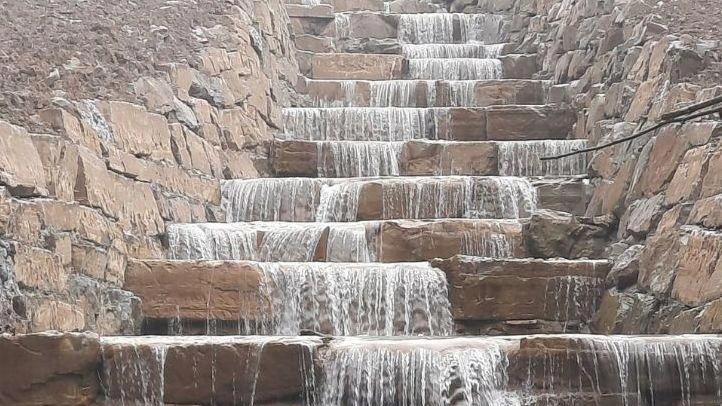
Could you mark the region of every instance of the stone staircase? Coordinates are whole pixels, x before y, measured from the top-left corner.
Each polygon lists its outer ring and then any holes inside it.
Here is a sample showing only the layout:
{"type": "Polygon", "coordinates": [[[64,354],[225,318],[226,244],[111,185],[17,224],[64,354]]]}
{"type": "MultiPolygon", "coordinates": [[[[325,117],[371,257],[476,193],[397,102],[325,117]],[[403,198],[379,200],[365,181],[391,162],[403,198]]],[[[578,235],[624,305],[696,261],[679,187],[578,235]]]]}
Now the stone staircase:
{"type": "Polygon", "coordinates": [[[105,391],[118,404],[245,405],[636,405],[712,405],[720,395],[720,337],[625,338],[571,334],[588,332],[611,263],[595,258],[531,258],[529,217],[545,208],[582,215],[589,197],[585,155],[544,163],[538,158],[584,147],[586,141],[573,139],[574,111],[548,102],[548,83],[535,79],[535,55],[514,55],[505,16],[435,13],[439,6],[414,0],[398,10],[398,2],[334,0],[331,4],[289,4],[304,78],[304,104],[283,110],[285,125],[273,147],[272,166],[277,178],[228,180],[222,183],[223,203],[214,223],[169,225],[167,229],[168,260],[134,260],[129,263],[124,288],[141,297],[145,319],[141,337],[102,338],[105,391]]]}

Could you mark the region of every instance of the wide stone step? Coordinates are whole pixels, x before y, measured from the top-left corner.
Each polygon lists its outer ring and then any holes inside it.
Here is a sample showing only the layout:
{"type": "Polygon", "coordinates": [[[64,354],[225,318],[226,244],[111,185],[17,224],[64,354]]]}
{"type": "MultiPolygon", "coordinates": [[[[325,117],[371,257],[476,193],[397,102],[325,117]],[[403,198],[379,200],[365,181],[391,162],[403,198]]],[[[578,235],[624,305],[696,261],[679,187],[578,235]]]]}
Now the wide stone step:
{"type": "MultiPolygon", "coordinates": [[[[320,0],[318,4],[327,4],[333,6],[336,12],[366,11],[404,13],[433,13],[443,11],[443,7],[425,0],[397,0],[393,1],[377,0],[320,0]]],[[[306,5],[306,0],[285,0],[285,4],[306,5]]]]}
{"type": "Polygon", "coordinates": [[[499,14],[417,13],[396,14],[392,13],[359,11],[347,13],[334,13],[334,8],[329,5],[318,5],[314,6],[289,6],[288,10],[294,34],[331,37],[337,40],[390,40],[408,44],[459,44],[475,42],[489,44],[503,43],[507,39],[506,28],[510,22],[499,14]]]}
{"type": "Polygon", "coordinates": [[[515,177],[430,176],[424,177],[352,178],[269,178],[222,181],[222,207],[227,222],[250,221],[345,222],[369,220],[458,218],[483,219],[512,219],[529,217],[532,212],[541,208],[573,212],[578,203],[587,201],[592,189],[584,179],[569,178],[566,182],[552,179],[530,179],[515,177]]]}
{"type": "Polygon", "coordinates": [[[329,80],[400,80],[404,79],[455,80],[521,79],[532,79],[538,70],[535,55],[519,54],[502,55],[495,58],[407,58],[403,55],[370,53],[310,53],[299,52],[297,56],[301,73],[310,79],[329,80]]]}
{"type": "Polygon", "coordinates": [[[272,337],[99,337],[92,334],[47,334],[0,336],[0,358],[14,366],[0,374],[0,394],[5,404],[26,404],[30,398],[37,404],[81,404],[278,405],[311,404],[349,406],[361,404],[380,405],[448,405],[447,394],[452,393],[474,405],[491,404],[558,405],[563,406],[601,404],[610,406],[675,405],[716,405],[722,388],[722,338],[715,336],[680,336],[646,337],[573,335],[538,335],[504,338],[479,337],[430,339],[422,337],[391,339],[366,338],[272,337]]]}
{"type": "Polygon", "coordinates": [[[124,287],[141,298],[144,318],[143,334],[191,334],[298,335],[305,331],[334,335],[448,335],[454,332],[445,274],[426,263],[276,263],[225,261],[214,262],[145,260],[129,262],[124,287]]]}
{"type": "Polygon", "coordinates": [[[454,331],[466,334],[525,334],[542,330],[549,333],[587,331],[603,290],[603,281],[611,267],[610,261],[569,260],[497,259],[459,256],[448,260],[434,260],[433,266],[427,263],[273,263],[238,261],[213,261],[131,260],[126,272],[124,289],[134,293],[142,300],[144,318],[143,334],[228,334],[297,335],[305,331],[334,335],[449,335],[454,331]]]}
{"type": "Polygon", "coordinates": [[[457,256],[450,259],[432,261],[433,266],[445,272],[449,282],[452,316],[457,325],[457,331],[466,334],[517,334],[567,332],[584,332],[589,330],[589,325],[599,305],[604,288],[604,280],[612,265],[611,261],[602,260],[530,259],[499,259],[457,256]]]}
{"type": "Polygon", "coordinates": [[[375,221],[340,223],[304,223],[270,222],[172,224],[167,228],[168,242],[168,258],[177,259],[236,260],[251,260],[269,262],[378,262],[386,263],[427,261],[436,258],[448,258],[458,254],[503,258],[527,256],[522,222],[514,220],[438,219],[433,221],[413,220],[375,221]]]}
{"type": "Polygon", "coordinates": [[[314,105],[320,107],[486,107],[494,105],[543,105],[547,99],[548,81],[508,79],[510,80],[470,80],[466,81],[428,80],[399,80],[377,81],[353,80],[305,80],[304,87],[299,90],[308,95],[314,105]]]}
{"type": "Polygon", "coordinates": [[[586,147],[586,140],[504,141],[487,141],[469,142],[416,140],[395,142],[373,141],[274,141],[272,160],[275,177],[352,177],[377,176],[429,176],[452,175],[489,176],[565,176],[586,174],[588,154],[580,154],[557,160],[541,161],[540,158],[575,151],[586,147]]]}
{"type": "Polygon", "coordinates": [[[457,141],[510,141],[560,139],[569,139],[576,119],[576,114],[572,109],[551,105],[508,105],[480,108],[470,108],[454,107],[445,108],[353,107],[331,108],[288,108],[283,110],[285,129],[277,134],[277,138],[288,140],[346,141],[405,141],[415,139],[427,139],[457,141]]]}

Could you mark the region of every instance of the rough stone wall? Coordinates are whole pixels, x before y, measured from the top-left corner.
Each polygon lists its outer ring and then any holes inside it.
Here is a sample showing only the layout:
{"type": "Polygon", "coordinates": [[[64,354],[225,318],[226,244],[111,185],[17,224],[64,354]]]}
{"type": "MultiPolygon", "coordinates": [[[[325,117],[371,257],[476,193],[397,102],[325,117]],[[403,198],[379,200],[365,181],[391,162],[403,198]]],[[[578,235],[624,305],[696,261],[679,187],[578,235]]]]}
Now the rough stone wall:
{"type": "MultiPolygon", "coordinates": [[[[722,132],[720,117],[715,115],[680,124],[671,124],[638,139],[596,152],[591,160],[589,174],[597,188],[587,211],[587,216],[614,215],[619,226],[606,255],[616,259],[594,327],[598,333],[639,333],[722,332],[722,150],[719,145],[722,132]]],[[[578,111],[576,138],[588,138],[592,146],[615,140],[652,125],[666,112],[722,94],[722,69],[718,29],[722,16],[722,0],[669,2],[596,0],[519,0],[511,1],[455,0],[452,6],[460,10],[492,10],[515,13],[513,27],[522,52],[537,52],[540,77],[552,80],[550,102],[569,104],[578,111]]]]}
{"type": "Polygon", "coordinates": [[[167,222],[212,221],[220,196],[219,179],[262,176],[272,131],[280,125],[280,108],[291,98],[298,74],[286,11],[281,0],[173,1],[150,0],[137,3],[103,1],[18,2],[0,1],[0,14],[5,23],[0,30],[0,227],[0,331],[89,330],[104,334],[132,333],[138,329],[139,300],[121,288],[128,257],[163,258],[162,240],[167,222]],[[37,26],[27,21],[44,21],[37,26]]]}

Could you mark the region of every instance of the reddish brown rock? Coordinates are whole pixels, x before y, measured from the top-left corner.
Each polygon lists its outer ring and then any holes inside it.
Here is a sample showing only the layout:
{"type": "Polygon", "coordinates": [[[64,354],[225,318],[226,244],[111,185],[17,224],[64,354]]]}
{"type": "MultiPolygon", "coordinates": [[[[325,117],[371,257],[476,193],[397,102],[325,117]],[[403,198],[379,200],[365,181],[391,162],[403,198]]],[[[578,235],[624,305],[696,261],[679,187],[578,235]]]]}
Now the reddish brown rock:
{"type": "Polygon", "coordinates": [[[689,224],[696,224],[715,229],[722,228],[722,194],[702,199],[696,201],[693,207],[688,220],[689,224]]]}
{"type": "Polygon", "coordinates": [[[139,363],[146,366],[149,391],[156,397],[163,393],[165,402],[171,404],[253,404],[276,404],[302,401],[305,385],[304,376],[311,371],[317,346],[321,344],[320,339],[248,338],[207,338],[169,337],[142,340],[133,338],[103,339],[104,362],[110,368],[110,380],[103,383],[109,388],[110,398],[119,399],[122,390],[126,400],[143,398],[144,390],[137,385],[137,378],[129,365],[139,363]],[[161,347],[166,347],[163,366],[159,365],[158,356],[161,347]]]}
{"type": "Polygon", "coordinates": [[[690,149],[683,158],[667,188],[665,204],[670,205],[695,199],[699,194],[703,177],[706,171],[706,165],[710,149],[705,147],[690,149]]]}
{"type": "Polygon", "coordinates": [[[23,128],[12,125],[0,120],[0,167],[0,184],[6,185],[12,194],[20,197],[42,195],[48,195],[46,177],[41,160],[31,138],[23,128]]]}
{"type": "Polygon", "coordinates": [[[105,118],[112,132],[112,141],[116,146],[133,155],[150,157],[154,159],[172,161],[173,159],[171,151],[170,134],[166,119],[161,115],[149,113],[143,108],[133,104],[121,102],[100,102],[96,104],[105,118]]]}
{"type": "Polygon", "coordinates": [[[521,257],[526,254],[523,242],[521,224],[516,221],[462,220],[442,220],[433,222],[421,221],[388,221],[381,224],[378,257],[381,262],[396,262],[423,261],[435,258],[447,258],[459,254],[486,256],[500,256],[505,254],[510,256],[521,257]]]}
{"type": "Polygon", "coordinates": [[[464,141],[480,141],[488,139],[486,124],[487,122],[486,109],[470,108],[452,108],[438,113],[435,121],[436,125],[436,137],[443,140],[464,141]]]}
{"type": "Polygon", "coordinates": [[[602,258],[604,254],[604,248],[609,240],[613,224],[606,217],[594,218],[578,218],[571,214],[567,213],[549,210],[539,210],[532,214],[530,221],[525,227],[525,239],[530,255],[539,258],[602,258]]]}
{"type": "Polygon", "coordinates": [[[722,174],[722,151],[717,150],[709,159],[707,173],[702,183],[702,188],[700,194],[702,198],[708,197],[722,193],[722,176],[719,175],[722,174]]]}
{"type": "Polygon", "coordinates": [[[405,71],[404,57],[399,55],[361,54],[339,54],[316,54],[311,61],[311,77],[315,79],[350,79],[381,80],[400,79],[405,71]]]}
{"type": "Polygon", "coordinates": [[[540,208],[565,212],[580,216],[584,215],[591,198],[594,188],[587,180],[583,179],[566,180],[544,179],[532,183],[537,188],[538,202],[540,208]]]}
{"type": "Polygon", "coordinates": [[[208,262],[148,260],[131,260],[128,265],[124,288],[136,294],[142,301],[143,311],[145,318],[171,320],[177,318],[184,320],[204,321],[208,319],[237,322],[241,314],[250,320],[258,316],[268,304],[266,298],[262,297],[260,286],[261,271],[257,264],[242,262],[208,262]]]}
{"type": "Polygon", "coordinates": [[[419,140],[406,142],[403,147],[401,157],[400,169],[403,175],[412,176],[428,176],[444,174],[452,175],[474,175],[479,176],[498,175],[498,145],[490,142],[446,142],[442,143],[430,141],[423,141],[419,140]]]}
{"type": "Polygon", "coordinates": [[[473,321],[528,320],[539,319],[573,323],[585,323],[591,319],[602,291],[602,282],[612,264],[607,261],[536,260],[524,259],[493,259],[458,256],[447,260],[433,261],[433,265],[444,271],[449,279],[452,314],[455,320],[462,323],[473,321]]]}
{"type": "MultiPolygon", "coordinates": [[[[319,157],[318,144],[313,142],[289,140],[290,141],[275,141],[273,148],[273,166],[275,174],[280,177],[287,176],[310,177],[314,177],[318,176],[319,157]]],[[[324,163],[323,166],[327,168],[333,168],[333,162],[329,163],[324,163]]]]}
{"type": "Polygon", "coordinates": [[[639,262],[642,250],[644,247],[641,245],[633,245],[627,249],[618,257],[614,260],[614,264],[606,279],[607,288],[614,286],[622,290],[637,283],[639,270],[639,262]]]}
{"type": "Polygon", "coordinates": [[[717,232],[709,231],[692,227],[684,227],[680,239],[679,261],[673,286],[672,296],[683,303],[692,306],[697,306],[722,297],[722,259],[719,255],[722,251],[722,234],[717,232]]]}
{"type": "Polygon", "coordinates": [[[509,79],[531,79],[539,71],[536,63],[537,59],[536,55],[504,55],[498,58],[502,61],[504,78],[509,79]]]}
{"type": "Polygon", "coordinates": [[[494,106],[486,109],[486,132],[488,140],[527,140],[550,139],[566,139],[571,132],[576,117],[573,111],[552,106],[494,106]]]}
{"type": "Polygon", "coordinates": [[[640,258],[639,285],[652,292],[661,295],[669,294],[676,272],[679,259],[680,242],[677,228],[682,206],[678,206],[666,212],[662,217],[655,233],[647,239],[644,249],[640,258]]]}
{"type": "Polygon", "coordinates": [[[18,336],[0,335],[0,354],[4,367],[0,369],[0,403],[7,405],[26,405],[31,406],[52,405],[67,406],[90,405],[99,394],[98,369],[100,365],[100,347],[97,336],[89,334],[66,334],[47,333],[41,334],[18,336]]]}
{"type": "Polygon", "coordinates": [[[49,251],[24,245],[19,244],[15,246],[14,265],[15,279],[20,286],[27,289],[49,292],[62,292],[66,287],[67,279],[69,272],[62,264],[60,258],[49,251]]]}

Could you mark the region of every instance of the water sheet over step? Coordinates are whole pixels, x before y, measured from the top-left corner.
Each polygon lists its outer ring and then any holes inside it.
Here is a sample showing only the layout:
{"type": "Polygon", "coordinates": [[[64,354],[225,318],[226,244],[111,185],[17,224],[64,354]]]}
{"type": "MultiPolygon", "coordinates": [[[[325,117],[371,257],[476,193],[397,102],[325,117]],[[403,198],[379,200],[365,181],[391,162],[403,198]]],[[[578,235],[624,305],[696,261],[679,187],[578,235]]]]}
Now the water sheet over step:
{"type": "Polygon", "coordinates": [[[409,71],[408,75],[410,79],[419,79],[430,80],[434,79],[455,80],[480,80],[501,79],[503,76],[503,63],[498,59],[456,58],[425,58],[423,59],[409,59],[409,71]]]}
{"type": "Polygon", "coordinates": [[[400,15],[397,29],[399,42],[410,44],[442,44],[465,43],[474,41],[489,44],[503,42],[505,36],[502,31],[504,21],[502,15],[481,14],[432,13],[425,14],[404,14],[400,15]]]}
{"type": "Polygon", "coordinates": [[[220,404],[271,405],[282,401],[310,406],[355,406],[540,405],[670,406],[717,405],[722,397],[722,359],[720,355],[722,338],[711,336],[636,337],[568,335],[542,335],[501,338],[470,337],[466,338],[341,338],[327,340],[326,345],[318,338],[295,339],[262,337],[144,338],[103,338],[103,378],[108,397],[126,402],[140,400],[141,404],[156,405],[160,403],[206,405],[220,404]]]}
{"type": "Polygon", "coordinates": [[[173,224],[168,227],[168,257],[174,259],[239,260],[302,262],[316,261],[339,262],[413,262],[453,256],[458,253],[477,256],[500,257],[525,256],[526,252],[523,240],[521,223],[513,220],[489,220],[442,219],[431,221],[408,220],[337,223],[284,223],[280,222],[173,224]]]}
{"type": "Polygon", "coordinates": [[[212,334],[295,335],[311,332],[341,336],[346,335],[448,335],[452,333],[452,321],[445,274],[426,263],[296,263],[173,261],[132,261],[126,274],[125,288],[132,291],[141,298],[146,319],[144,330],[146,334],[212,334]]]}
{"type": "Polygon", "coordinates": [[[227,222],[246,221],[300,221],[341,222],[363,220],[402,219],[469,218],[515,218],[526,217],[537,208],[536,190],[527,179],[515,177],[409,177],[372,179],[296,178],[275,178],[226,181],[222,183],[223,205],[227,222]]]}

